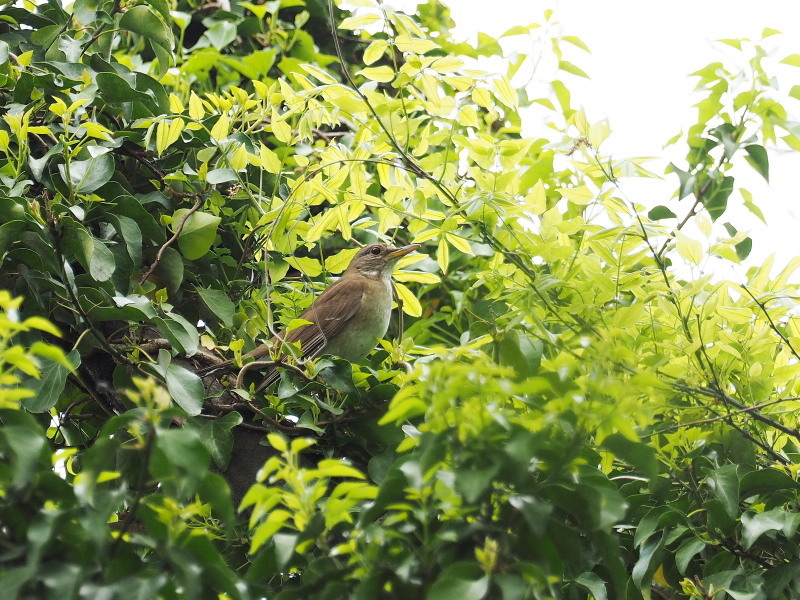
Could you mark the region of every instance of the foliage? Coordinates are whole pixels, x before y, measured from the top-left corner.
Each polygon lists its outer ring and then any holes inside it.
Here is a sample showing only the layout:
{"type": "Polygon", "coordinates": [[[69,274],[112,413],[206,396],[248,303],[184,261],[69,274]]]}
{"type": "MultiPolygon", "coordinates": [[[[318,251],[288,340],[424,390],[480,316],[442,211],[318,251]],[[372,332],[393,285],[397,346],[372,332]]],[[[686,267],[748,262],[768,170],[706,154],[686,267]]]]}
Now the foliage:
{"type": "Polygon", "coordinates": [[[736,181],[749,168],[769,178],[769,147],[800,149],[800,127],[790,116],[797,90],[784,97],[770,73],[774,29],[760,41],[726,40],[741,56],[741,64],[713,63],[698,72],[698,122],[670,142],[686,148],[685,164],[670,166],[676,198],[646,206],[624,199],[622,179],[652,176],[642,159],[610,159],[601,148],[611,129],[573,105],[568,86],[586,46],[574,36],[558,36],[552,14],[495,39],[482,33],[475,45],[454,41],[448,8],[431,0],[409,15],[367,0],[351,11],[315,0],[207,5],[184,0],[77,0],[71,7],[55,2],[0,9],[0,68],[3,114],[0,135],[0,287],[0,377],[0,585],[8,598],[504,598],[791,598],[800,593],[798,544],[798,329],[794,261],[774,278],[772,260],[748,270],[742,286],[709,275],[711,260],[740,263],[752,244],[730,214],[738,192],[748,213],[762,219],[757,200],[736,181]],[[202,376],[214,352],[241,365],[242,355],[297,316],[326,281],[344,271],[358,243],[378,238],[424,244],[396,273],[400,320],[363,366],[332,358],[285,368],[278,388],[256,395],[247,377],[202,376]],[[503,74],[483,73],[479,58],[502,56],[504,39],[527,35],[537,54],[509,59],[503,74]],[[249,460],[260,472],[235,512],[234,472],[249,460]],[[550,127],[529,138],[521,128],[526,110],[543,115],[550,127]],[[248,431],[268,443],[236,463],[248,431]],[[536,86],[519,86],[522,74],[532,70],[536,86]]]}

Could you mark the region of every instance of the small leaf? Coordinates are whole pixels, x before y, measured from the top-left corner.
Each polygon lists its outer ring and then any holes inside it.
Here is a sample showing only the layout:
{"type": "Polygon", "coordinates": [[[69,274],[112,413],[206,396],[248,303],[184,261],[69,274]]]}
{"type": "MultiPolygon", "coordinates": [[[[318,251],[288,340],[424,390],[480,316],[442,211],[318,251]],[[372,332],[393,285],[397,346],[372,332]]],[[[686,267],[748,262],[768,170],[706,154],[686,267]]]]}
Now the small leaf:
{"type": "Polygon", "coordinates": [[[781,63],[796,67],[800,67],[800,54],[791,54],[784,58],[781,63]]]}
{"type": "Polygon", "coordinates": [[[655,207],[648,212],[648,218],[654,221],[663,219],[672,218],[677,218],[677,215],[664,205],[660,205],[655,207]]]}

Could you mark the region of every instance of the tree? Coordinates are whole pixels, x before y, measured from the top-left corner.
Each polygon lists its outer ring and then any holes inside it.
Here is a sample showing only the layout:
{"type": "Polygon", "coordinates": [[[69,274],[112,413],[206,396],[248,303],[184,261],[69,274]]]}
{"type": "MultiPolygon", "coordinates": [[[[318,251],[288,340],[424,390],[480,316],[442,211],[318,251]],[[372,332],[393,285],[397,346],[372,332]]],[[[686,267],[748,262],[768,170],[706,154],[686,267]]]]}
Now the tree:
{"type": "Polygon", "coordinates": [[[547,92],[534,98],[511,82],[529,56],[512,60],[502,76],[476,72],[474,58],[502,55],[501,41],[482,34],[476,46],[453,41],[448,8],[431,0],[409,15],[367,0],[352,12],[314,0],[218,5],[152,0],[79,0],[68,9],[58,2],[2,9],[0,47],[3,115],[0,146],[0,350],[0,585],[8,598],[597,598],[788,598],[799,594],[797,449],[798,337],[793,264],[773,278],[771,262],[749,270],[742,286],[703,273],[709,256],[736,264],[749,253],[750,241],[728,217],[735,190],[759,219],[758,201],[735,180],[748,167],[768,178],[768,146],[800,150],[800,130],[782,105],[789,102],[768,72],[772,29],[759,42],[728,41],[741,52],[742,65],[712,64],[698,72],[698,122],[670,143],[686,146],[686,161],[671,168],[676,197],[647,208],[620,192],[624,177],[651,176],[640,159],[610,159],[601,148],[611,130],[572,105],[568,85],[585,46],[578,38],[553,36],[549,11],[541,24],[515,27],[504,36],[529,35],[554,68],[552,80],[536,72],[547,92]],[[325,282],[343,271],[360,243],[378,238],[424,244],[397,272],[398,318],[387,341],[361,366],[328,356],[306,365],[286,365],[277,388],[255,395],[247,366],[237,373],[201,376],[223,356],[240,357],[278,327],[289,326],[325,282]],[[521,134],[521,110],[543,110],[551,127],[531,138],[521,134]]]}

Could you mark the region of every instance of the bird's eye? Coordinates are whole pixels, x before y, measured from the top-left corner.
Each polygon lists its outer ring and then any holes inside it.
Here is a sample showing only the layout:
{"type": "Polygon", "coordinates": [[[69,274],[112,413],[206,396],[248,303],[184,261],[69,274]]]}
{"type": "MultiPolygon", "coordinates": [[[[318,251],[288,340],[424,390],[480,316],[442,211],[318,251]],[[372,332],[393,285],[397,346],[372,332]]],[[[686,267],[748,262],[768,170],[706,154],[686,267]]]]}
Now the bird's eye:
{"type": "Polygon", "coordinates": [[[378,246],[374,247],[370,250],[370,251],[372,255],[378,255],[382,252],[381,251],[380,247],[376,247],[378,246]]]}

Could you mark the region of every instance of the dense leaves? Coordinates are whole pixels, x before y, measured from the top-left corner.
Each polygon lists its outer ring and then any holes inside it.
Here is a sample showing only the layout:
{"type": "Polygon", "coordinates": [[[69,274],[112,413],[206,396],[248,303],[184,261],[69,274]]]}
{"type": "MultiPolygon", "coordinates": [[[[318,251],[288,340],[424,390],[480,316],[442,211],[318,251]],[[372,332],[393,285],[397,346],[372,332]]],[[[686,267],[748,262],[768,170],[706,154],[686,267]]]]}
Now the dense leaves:
{"type": "Polygon", "coordinates": [[[454,41],[448,8],[432,0],[410,15],[368,0],[352,10],[315,0],[220,5],[154,1],[79,0],[0,9],[0,424],[0,587],[7,598],[596,598],[710,598],[789,599],[800,593],[797,540],[800,342],[793,262],[775,276],[771,258],[732,283],[710,275],[715,260],[740,264],[753,246],[734,204],[762,219],[757,200],[737,183],[751,169],[768,181],[770,149],[800,150],[794,90],[783,96],[766,60],[776,35],[768,29],[761,41],[727,40],[741,60],[698,69],[697,123],[669,142],[686,148],[686,159],[668,168],[676,196],[642,204],[622,194],[625,177],[651,177],[643,159],[607,157],[602,150],[611,128],[573,105],[569,89],[586,46],[574,36],[553,37],[553,16],[471,44],[454,41]],[[281,381],[263,394],[242,356],[295,319],[327,281],[343,272],[359,245],[376,239],[424,245],[395,272],[398,309],[387,340],[360,366],[329,356],[308,364],[281,363],[281,381]],[[501,56],[506,37],[527,36],[536,54],[508,56],[504,73],[483,72],[481,58],[501,56]],[[527,138],[521,115],[537,115],[549,126],[527,138]]]}

